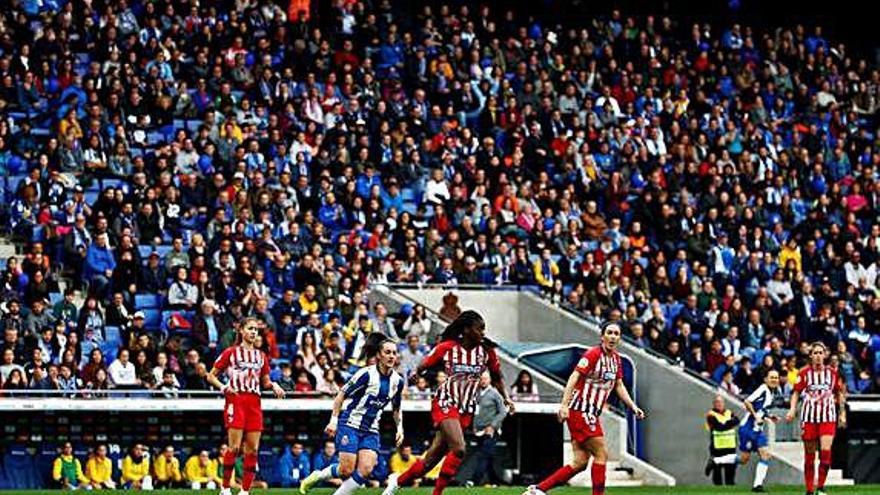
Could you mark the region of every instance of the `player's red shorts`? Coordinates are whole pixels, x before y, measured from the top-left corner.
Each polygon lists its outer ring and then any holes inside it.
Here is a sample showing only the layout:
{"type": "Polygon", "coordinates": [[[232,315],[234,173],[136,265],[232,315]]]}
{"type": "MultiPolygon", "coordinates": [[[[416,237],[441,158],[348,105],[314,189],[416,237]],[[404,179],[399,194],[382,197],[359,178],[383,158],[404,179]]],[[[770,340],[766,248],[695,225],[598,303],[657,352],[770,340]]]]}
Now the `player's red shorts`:
{"type": "Polygon", "coordinates": [[[248,393],[227,394],[224,410],[224,424],[227,429],[233,428],[245,431],[263,431],[263,416],[260,399],[259,395],[248,393]]]}
{"type": "Polygon", "coordinates": [[[439,426],[441,422],[447,419],[455,419],[459,421],[463,430],[468,429],[472,423],[473,415],[460,413],[459,409],[455,406],[445,407],[441,407],[437,400],[432,400],[431,415],[433,423],[435,428],[439,426]]]}
{"type": "Polygon", "coordinates": [[[816,441],[822,436],[834,436],[836,432],[836,423],[832,422],[824,422],[820,423],[802,423],[802,440],[807,441],[816,441]]]}
{"type": "Polygon", "coordinates": [[[604,436],[602,425],[597,416],[588,415],[582,411],[570,410],[569,416],[567,422],[572,440],[582,444],[590,438],[604,436]]]}

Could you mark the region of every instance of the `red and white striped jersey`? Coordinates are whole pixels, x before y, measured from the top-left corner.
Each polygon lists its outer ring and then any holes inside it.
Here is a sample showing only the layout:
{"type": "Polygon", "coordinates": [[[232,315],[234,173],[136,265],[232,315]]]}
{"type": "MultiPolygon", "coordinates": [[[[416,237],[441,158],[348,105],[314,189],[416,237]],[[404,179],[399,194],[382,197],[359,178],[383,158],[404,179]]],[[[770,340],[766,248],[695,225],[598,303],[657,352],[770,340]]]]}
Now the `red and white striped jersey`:
{"type": "Polygon", "coordinates": [[[842,390],[843,385],[836,370],[827,366],[819,368],[808,366],[799,371],[797,381],[793,388],[802,396],[801,424],[833,422],[837,422],[837,413],[836,394],[842,390]]]}
{"type": "Polygon", "coordinates": [[[612,392],[618,380],[623,376],[620,356],[617,351],[605,352],[600,345],[585,351],[575,370],[580,373],[580,378],[576,385],[574,394],[569,405],[570,409],[598,417],[601,413],[608,398],[612,392]]]}
{"type": "Polygon", "coordinates": [[[475,412],[479,397],[479,380],[483,372],[487,370],[495,376],[501,375],[500,364],[494,349],[481,345],[469,350],[462,347],[460,342],[450,340],[441,342],[424,358],[424,367],[429,368],[443,363],[447,376],[447,380],[436,391],[433,398],[438,401],[441,408],[457,407],[460,413],[471,414],[475,412]]]}
{"type": "Polygon", "coordinates": [[[237,393],[247,393],[260,394],[261,377],[270,373],[269,360],[263,351],[256,349],[248,349],[240,345],[234,345],[224,350],[214,362],[214,369],[227,374],[230,391],[237,393]]]}

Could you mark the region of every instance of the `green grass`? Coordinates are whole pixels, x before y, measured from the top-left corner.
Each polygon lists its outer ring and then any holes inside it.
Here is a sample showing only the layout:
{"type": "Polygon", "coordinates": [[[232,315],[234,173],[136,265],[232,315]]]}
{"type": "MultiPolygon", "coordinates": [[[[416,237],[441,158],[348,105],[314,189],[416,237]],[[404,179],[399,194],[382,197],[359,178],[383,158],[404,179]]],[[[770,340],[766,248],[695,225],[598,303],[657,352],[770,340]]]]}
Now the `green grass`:
{"type": "MultiPolygon", "coordinates": [[[[678,486],[680,487],[671,487],[610,488],[605,492],[609,495],[673,495],[684,494],[688,495],[751,494],[750,488],[745,487],[678,486]]],[[[445,493],[452,495],[521,495],[523,487],[475,488],[458,488],[448,488],[445,493]]],[[[880,485],[860,485],[844,487],[829,487],[828,495],[867,495],[880,494],[880,485]]],[[[804,495],[804,488],[795,486],[768,486],[769,495],[804,495]]],[[[551,495],[589,495],[589,488],[564,487],[552,490],[551,495]]],[[[253,495],[298,495],[298,491],[291,489],[252,490],[253,495]]],[[[30,491],[1,491],[3,495],[25,494],[30,495],[57,495],[60,491],[44,490],[34,490],[30,491]]],[[[431,488],[421,488],[417,489],[405,488],[398,492],[398,495],[430,495],[431,488]]],[[[156,495],[192,495],[197,492],[189,490],[158,490],[156,495]]],[[[332,495],[332,489],[314,489],[309,495],[332,495]]],[[[377,488],[355,492],[360,495],[377,495],[382,492],[377,488]]],[[[200,493],[216,495],[220,491],[203,491],[200,493]]]]}

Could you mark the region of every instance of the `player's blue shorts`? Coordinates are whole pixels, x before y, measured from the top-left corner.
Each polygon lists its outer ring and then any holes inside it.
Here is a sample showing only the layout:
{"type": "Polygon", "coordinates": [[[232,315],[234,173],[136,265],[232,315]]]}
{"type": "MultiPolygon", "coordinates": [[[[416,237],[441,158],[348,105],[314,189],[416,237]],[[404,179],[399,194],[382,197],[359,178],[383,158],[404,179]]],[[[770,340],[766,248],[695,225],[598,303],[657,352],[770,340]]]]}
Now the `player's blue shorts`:
{"type": "Polygon", "coordinates": [[[370,450],[376,452],[380,451],[380,435],[377,433],[367,432],[344,425],[340,425],[337,431],[335,443],[337,448],[340,452],[354,454],[361,450],[370,450]]]}
{"type": "Polygon", "coordinates": [[[766,433],[762,430],[754,430],[751,425],[745,425],[740,427],[738,431],[739,441],[739,450],[743,452],[757,452],[760,448],[768,447],[768,439],[766,433]]]}

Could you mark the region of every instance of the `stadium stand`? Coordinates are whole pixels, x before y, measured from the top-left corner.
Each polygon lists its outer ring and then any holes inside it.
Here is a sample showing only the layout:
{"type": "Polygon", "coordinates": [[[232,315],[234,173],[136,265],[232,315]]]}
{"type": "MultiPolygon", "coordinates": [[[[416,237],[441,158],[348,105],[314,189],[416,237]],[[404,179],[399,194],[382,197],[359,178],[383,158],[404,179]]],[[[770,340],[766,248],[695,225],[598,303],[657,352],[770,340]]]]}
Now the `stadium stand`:
{"type": "MultiPolygon", "coordinates": [[[[377,330],[401,342],[417,334],[421,353],[440,329],[424,331],[422,310],[409,305],[394,314],[365,302],[368,289],[376,284],[535,286],[549,299],[587,315],[622,320],[630,338],[736,393],[749,393],[770,367],[791,380],[805,361],[805,342],[825,341],[852,394],[880,392],[880,326],[877,120],[879,71],[824,36],[821,27],[797,25],[765,30],[737,23],[687,26],[672,18],[609,13],[584,26],[550,25],[485,6],[424,6],[422,10],[393,9],[393,2],[334,2],[326,10],[301,0],[220,1],[193,7],[180,1],[107,0],[72,13],[71,0],[14,1],[0,13],[0,175],[2,224],[21,254],[2,259],[0,389],[63,390],[72,397],[95,397],[115,386],[113,370],[127,348],[141,389],[160,389],[164,369],[175,372],[167,394],[207,389],[199,370],[231,342],[240,317],[253,314],[269,324],[263,342],[280,381],[294,395],[331,395],[359,363],[357,353],[366,335],[377,330]]],[[[0,485],[29,486],[33,479],[20,451],[7,449],[0,485]]]]}

